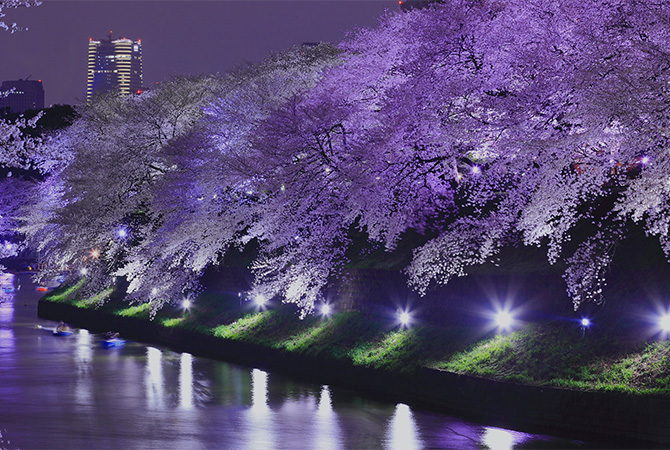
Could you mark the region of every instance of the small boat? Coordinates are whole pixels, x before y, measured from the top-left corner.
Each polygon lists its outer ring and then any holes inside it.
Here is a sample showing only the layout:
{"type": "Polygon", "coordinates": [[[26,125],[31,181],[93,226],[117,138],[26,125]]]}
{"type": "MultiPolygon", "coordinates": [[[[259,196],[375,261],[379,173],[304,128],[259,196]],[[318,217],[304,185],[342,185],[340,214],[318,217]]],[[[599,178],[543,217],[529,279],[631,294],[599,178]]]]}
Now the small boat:
{"type": "Polygon", "coordinates": [[[39,325],[37,325],[37,329],[39,329],[50,333],[54,335],[55,336],[69,336],[73,334],[73,332],[70,328],[65,329],[57,327],[54,328],[50,327],[46,327],[39,325]]]}
{"type": "Polygon", "coordinates": [[[66,330],[60,329],[62,330],[54,329],[53,331],[53,335],[58,336],[69,336],[73,334],[74,333],[70,330],[66,330]]]}
{"type": "Polygon", "coordinates": [[[111,339],[107,339],[100,341],[103,348],[116,348],[124,346],[126,342],[126,340],[119,338],[109,338],[111,339]]]}

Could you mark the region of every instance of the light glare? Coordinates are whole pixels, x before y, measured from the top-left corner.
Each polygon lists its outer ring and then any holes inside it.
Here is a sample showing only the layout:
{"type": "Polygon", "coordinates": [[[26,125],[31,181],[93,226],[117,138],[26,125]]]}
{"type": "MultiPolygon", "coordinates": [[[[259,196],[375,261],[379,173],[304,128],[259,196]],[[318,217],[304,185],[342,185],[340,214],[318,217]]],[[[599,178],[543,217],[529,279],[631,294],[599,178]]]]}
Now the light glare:
{"type": "Polygon", "coordinates": [[[255,304],[258,306],[264,306],[267,302],[266,298],[262,295],[257,295],[254,299],[255,304]]]}
{"type": "Polygon", "coordinates": [[[589,327],[591,323],[589,318],[582,318],[581,321],[581,325],[584,327],[589,327]]]}
{"type": "Polygon", "coordinates": [[[321,313],[324,315],[328,315],[330,314],[332,309],[330,305],[326,303],[327,304],[323,304],[321,308],[321,313]]]}
{"type": "Polygon", "coordinates": [[[495,321],[498,327],[502,329],[508,329],[511,327],[513,319],[511,313],[503,310],[498,312],[495,317],[495,321]]]}
{"type": "Polygon", "coordinates": [[[398,319],[400,323],[403,327],[409,325],[412,319],[411,314],[407,311],[399,311],[397,315],[398,319]]]}
{"type": "Polygon", "coordinates": [[[670,313],[666,313],[661,316],[659,320],[659,325],[664,332],[670,332],[670,313]]]}

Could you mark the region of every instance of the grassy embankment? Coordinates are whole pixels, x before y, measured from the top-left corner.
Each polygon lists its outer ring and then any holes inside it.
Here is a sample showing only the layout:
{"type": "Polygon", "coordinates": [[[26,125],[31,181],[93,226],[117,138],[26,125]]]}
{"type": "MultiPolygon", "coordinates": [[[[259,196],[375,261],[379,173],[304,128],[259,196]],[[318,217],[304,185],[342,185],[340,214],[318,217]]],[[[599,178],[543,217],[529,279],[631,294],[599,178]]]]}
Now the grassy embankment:
{"type": "MultiPolygon", "coordinates": [[[[259,312],[240,302],[237,296],[206,294],[199,297],[190,311],[185,312],[179,308],[164,308],[152,319],[167,327],[177,327],[214,335],[222,339],[241,340],[288,352],[295,352],[314,357],[344,361],[354,365],[399,372],[411,372],[422,366],[459,373],[525,384],[554,386],[580,390],[616,391],[646,395],[670,395],[670,343],[646,332],[626,318],[602,317],[586,333],[573,321],[555,319],[547,322],[527,324],[510,333],[496,335],[491,331],[416,325],[408,329],[400,329],[391,317],[380,318],[354,312],[338,312],[328,318],[312,316],[301,321],[290,305],[276,305],[265,311],[259,312]]],[[[111,314],[150,320],[148,304],[131,306],[113,301],[103,302],[113,294],[111,290],[89,298],[79,298],[77,285],[54,291],[45,297],[49,301],[66,302],[82,308],[98,307],[111,314]]]]}

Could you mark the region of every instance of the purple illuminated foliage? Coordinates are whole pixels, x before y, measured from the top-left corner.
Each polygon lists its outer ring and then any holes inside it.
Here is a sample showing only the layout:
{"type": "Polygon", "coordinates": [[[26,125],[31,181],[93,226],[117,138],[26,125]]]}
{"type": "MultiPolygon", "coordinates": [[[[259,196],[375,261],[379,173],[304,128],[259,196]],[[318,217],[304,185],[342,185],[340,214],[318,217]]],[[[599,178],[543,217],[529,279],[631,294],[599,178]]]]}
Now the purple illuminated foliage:
{"type": "Polygon", "coordinates": [[[27,213],[23,231],[53,269],[87,267],[91,286],[100,287],[114,274],[128,277],[130,299],[153,301],[156,307],[194,289],[204,268],[218,263],[229,248],[258,244],[253,297],[280,297],[310,313],[329,280],[346,264],[353,231],[391,251],[408,231],[426,236],[406,270],[410,284],[421,293],[494,258],[506,244],[544,245],[550,262],[566,261],[566,286],[574,302],[599,301],[616,245],[636,223],[659,238],[666,254],[670,254],[668,207],[670,160],[667,154],[667,64],[670,59],[670,5],[630,0],[598,1],[500,1],[448,0],[428,8],[384,15],[377,28],[357,31],[335,51],[331,46],[297,48],[225,76],[173,79],[142,95],[123,100],[102,97],[82,109],[82,117],[68,130],[46,141],[34,157],[51,176],[43,183],[41,199],[27,213]],[[113,239],[121,225],[131,232],[132,239],[113,239]],[[83,257],[95,247],[102,253],[94,262],[83,257]]]}

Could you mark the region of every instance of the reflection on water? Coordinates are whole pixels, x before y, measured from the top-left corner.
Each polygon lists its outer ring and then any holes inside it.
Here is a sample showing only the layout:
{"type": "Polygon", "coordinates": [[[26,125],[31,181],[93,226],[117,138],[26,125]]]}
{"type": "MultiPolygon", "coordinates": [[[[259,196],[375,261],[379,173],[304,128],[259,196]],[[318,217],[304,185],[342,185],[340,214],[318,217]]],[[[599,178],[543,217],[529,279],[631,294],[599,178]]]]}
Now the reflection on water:
{"type": "Polygon", "coordinates": [[[76,382],[74,395],[76,403],[80,405],[85,405],[90,403],[90,399],[92,395],[91,369],[92,357],[93,352],[91,346],[92,338],[88,330],[79,330],[77,337],[77,343],[75,353],[75,359],[76,371],[75,378],[76,382]]]}
{"type": "Polygon", "coordinates": [[[88,330],[82,329],[77,334],[76,358],[77,366],[80,372],[88,372],[92,359],[93,352],[91,347],[92,341],[92,337],[88,330]]]}
{"type": "Polygon", "coordinates": [[[341,433],[335,411],[333,410],[330,389],[328,386],[322,386],[318,406],[316,413],[316,444],[315,448],[326,450],[333,450],[342,448],[341,443],[341,433]]]}
{"type": "MultiPolygon", "coordinates": [[[[15,309],[14,307],[14,303],[11,299],[0,303],[0,323],[9,323],[13,322],[15,309]]],[[[5,295],[9,295],[6,292],[5,295]]]]}
{"type": "Polygon", "coordinates": [[[15,343],[15,337],[13,329],[0,328],[0,353],[6,357],[14,353],[15,343]]]}
{"type": "Polygon", "coordinates": [[[258,369],[253,369],[251,380],[252,404],[247,412],[248,416],[248,422],[246,423],[247,433],[247,448],[255,450],[270,449],[275,448],[274,441],[273,413],[268,404],[268,373],[258,369]]]}
{"type": "Polygon", "coordinates": [[[180,359],[180,371],[179,382],[180,402],[180,406],[182,409],[189,410],[193,408],[193,380],[192,355],[188,353],[182,353],[180,359]]]}
{"type": "Polygon", "coordinates": [[[19,277],[11,273],[0,273],[0,289],[4,292],[14,292],[20,290],[20,282],[19,277]]]}
{"type": "Polygon", "coordinates": [[[163,374],[162,367],[162,351],[153,347],[147,347],[146,354],[146,369],[145,384],[147,396],[147,405],[150,409],[163,408],[164,404],[163,374]]]}
{"type": "Polygon", "coordinates": [[[491,450],[512,450],[517,443],[518,443],[514,433],[504,429],[489,427],[485,427],[482,439],[482,443],[491,450]]]}
{"type": "Polygon", "coordinates": [[[460,449],[565,448],[590,447],[578,441],[568,441],[484,426],[400,404],[372,400],[345,389],[301,382],[276,374],[135,343],[114,350],[104,349],[98,344],[100,337],[82,329],[67,337],[57,337],[34,326],[53,327],[55,323],[36,319],[37,292],[33,289],[24,289],[12,295],[11,300],[0,306],[0,448],[43,449],[135,448],[190,449],[230,448],[303,450],[456,448],[460,449]]]}
{"type": "Polygon", "coordinates": [[[394,450],[410,450],[423,448],[422,443],[419,437],[418,430],[411,410],[409,406],[405,404],[400,403],[396,405],[394,414],[390,420],[387,432],[386,448],[394,450]]]}

